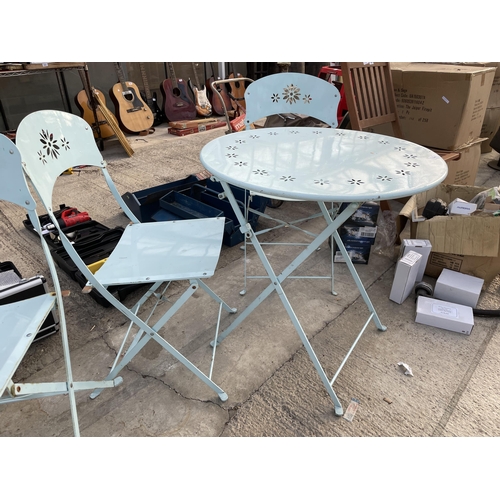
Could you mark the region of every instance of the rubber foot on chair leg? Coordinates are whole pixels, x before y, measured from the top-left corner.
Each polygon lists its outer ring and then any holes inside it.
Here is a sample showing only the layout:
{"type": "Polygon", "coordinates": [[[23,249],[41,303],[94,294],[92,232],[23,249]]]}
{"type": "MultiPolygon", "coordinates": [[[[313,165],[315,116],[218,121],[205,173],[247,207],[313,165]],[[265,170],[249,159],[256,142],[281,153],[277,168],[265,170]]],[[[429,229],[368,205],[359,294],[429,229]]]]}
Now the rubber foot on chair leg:
{"type": "Polygon", "coordinates": [[[244,296],[246,294],[246,290],[242,290],[238,293],[242,296],[244,296]]]}
{"type": "Polygon", "coordinates": [[[228,395],[224,392],[218,394],[220,400],[223,401],[223,402],[228,400],[228,395]]]}
{"type": "Polygon", "coordinates": [[[344,412],[343,413],[343,408],[341,407],[335,407],[335,415],[338,416],[342,416],[344,412]]]}
{"type": "Polygon", "coordinates": [[[89,397],[92,401],[93,400],[101,393],[101,389],[100,389],[93,391],[90,395],[89,397]]]}

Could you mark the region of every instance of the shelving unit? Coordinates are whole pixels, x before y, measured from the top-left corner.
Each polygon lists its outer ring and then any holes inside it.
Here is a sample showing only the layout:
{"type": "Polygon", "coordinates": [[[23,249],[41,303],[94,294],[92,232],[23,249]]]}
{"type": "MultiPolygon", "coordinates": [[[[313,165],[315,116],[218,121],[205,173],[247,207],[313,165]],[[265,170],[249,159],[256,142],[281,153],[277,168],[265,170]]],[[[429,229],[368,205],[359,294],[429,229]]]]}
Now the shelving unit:
{"type": "MultiPolygon", "coordinates": [[[[94,101],[90,93],[91,86],[87,64],[82,62],[71,62],[67,63],[37,63],[23,64],[23,69],[5,70],[0,70],[0,78],[8,78],[51,73],[55,74],[65,112],[72,112],[70,99],[64,77],[64,72],[71,71],[78,71],[80,77],[88,98],[90,104],[93,110],[96,127],[97,140],[100,149],[103,150],[103,141],[100,130],[94,101]]],[[[0,114],[8,130],[9,128],[8,121],[0,99],[0,114]]]]}

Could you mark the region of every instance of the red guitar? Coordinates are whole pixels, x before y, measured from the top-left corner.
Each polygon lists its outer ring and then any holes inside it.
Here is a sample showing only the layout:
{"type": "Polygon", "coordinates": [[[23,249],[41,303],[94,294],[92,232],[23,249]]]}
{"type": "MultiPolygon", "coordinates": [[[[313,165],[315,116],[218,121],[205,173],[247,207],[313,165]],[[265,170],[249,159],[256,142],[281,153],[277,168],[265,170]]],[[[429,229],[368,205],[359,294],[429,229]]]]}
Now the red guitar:
{"type": "Polygon", "coordinates": [[[181,79],[176,78],[174,70],[173,63],[167,63],[169,71],[169,78],[165,79],[160,87],[164,100],[164,113],[168,121],[191,120],[196,118],[197,114],[195,105],[191,98],[188,96],[186,83],[181,79]]]}

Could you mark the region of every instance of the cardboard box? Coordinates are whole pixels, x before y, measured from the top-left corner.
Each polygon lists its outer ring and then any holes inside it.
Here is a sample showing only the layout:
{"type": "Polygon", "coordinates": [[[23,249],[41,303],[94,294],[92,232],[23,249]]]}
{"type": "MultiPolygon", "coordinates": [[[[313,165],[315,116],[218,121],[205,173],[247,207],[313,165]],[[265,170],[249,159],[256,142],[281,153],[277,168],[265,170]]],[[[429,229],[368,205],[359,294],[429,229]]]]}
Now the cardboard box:
{"type": "MultiPolygon", "coordinates": [[[[470,216],[436,216],[429,220],[422,222],[410,222],[410,234],[412,239],[428,239],[432,245],[432,251],[427,264],[425,274],[434,277],[438,277],[443,267],[467,274],[472,274],[489,282],[500,273],[500,217],[495,217],[490,213],[478,211],[470,216]]],[[[486,187],[448,185],[440,184],[431,190],[412,196],[399,213],[403,219],[411,219],[412,210],[422,211],[427,201],[434,198],[439,198],[448,203],[457,198],[470,200],[477,194],[487,189],[486,187]]]]}
{"type": "MultiPolygon", "coordinates": [[[[346,220],[345,225],[353,225],[366,227],[370,226],[375,227],[377,223],[378,215],[380,208],[379,204],[376,202],[365,202],[346,220]]],[[[350,203],[342,203],[339,209],[340,214],[350,203]]]]}
{"type": "MultiPolygon", "coordinates": [[[[374,244],[377,232],[377,227],[365,226],[357,226],[345,224],[339,228],[339,234],[344,243],[347,241],[350,241],[372,245],[374,244]]],[[[500,205],[498,208],[500,209],[500,205]]]]}
{"type": "Polygon", "coordinates": [[[453,151],[459,154],[459,157],[455,159],[446,161],[448,168],[448,174],[442,183],[444,184],[467,185],[471,186],[475,185],[475,181],[481,158],[481,148],[486,139],[481,137],[477,139],[467,146],[453,151]]]}
{"type": "Polygon", "coordinates": [[[419,296],[417,300],[416,316],[415,321],[417,323],[432,326],[459,333],[470,335],[474,325],[474,320],[473,311],[471,307],[431,298],[423,296],[419,296]]]}
{"type": "Polygon", "coordinates": [[[483,279],[488,283],[492,281],[500,272],[500,257],[480,257],[465,255],[440,253],[431,251],[425,271],[426,276],[437,278],[443,269],[449,269],[466,274],[470,274],[483,279]]]}
{"type": "Polygon", "coordinates": [[[492,148],[490,144],[491,140],[496,133],[499,129],[500,125],[500,107],[495,108],[487,108],[486,111],[485,116],[481,130],[481,137],[486,139],[481,144],[481,153],[487,153],[492,151],[492,148]]]}
{"type": "Polygon", "coordinates": [[[475,308],[479,299],[484,280],[476,277],[447,269],[443,269],[439,277],[436,282],[434,289],[434,298],[446,301],[457,303],[475,308]]]}
{"type": "MultiPolygon", "coordinates": [[[[444,64],[395,62],[390,64],[398,114],[404,139],[429,147],[453,151],[467,146],[479,137],[491,91],[496,69],[492,67],[471,66],[444,64]]],[[[392,136],[392,127],[387,124],[383,126],[372,127],[371,131],[392,136]]]]}
{"type": "MultiPolygon", "coordinates": [[[[368,264],[371,248],[375,240],[377,229],[377,219],[380,208],[378,202],[367,202],[362,204],[344,224],[339,229],[339,234],[353,263],[362,264],[368,264]]],[[[335,249],[334,258],[334,262],[345,262],[344,258],[339,250],[335,249]]],[[[343,203],[338,210],[340,214],[348,205],[348,203],[343,203]]]]}
{"type": "Polygon", "coordinates": [[[432,246],[431,242],[429,240],[411,239],[403,239],[400,252],[400,258],[404,256],[411,251],[418,253],[423,256],[421,260],[420,258],[418,272],[416,278],[416,282],[422,281],[426,266],[431,252],[432,246]]]}
{"type": "Polygon", "coordinates": [[[402,304],[410,294],[414,287],[419,269],[420,262],[422,259],[422,255],[413,251],[409,251],[399,260],[396,266],[395,274],[390,294],[389,299],[399,304],[402,304]]]}
{"type": "Polygon", "coordinates": [[[470,215],[474,213],[477,209],[477,204],[468,202],[459,198],[454,199],[448,206],[447,214],[452,215],[470,215]]]}
{"type": "Polygon", "coordinates": [[[456,63],[463,65],[485,67],[491,67],[495,68],[495,73],[489,97],[487,104],[487,108],[491,108],[500,107],[500,62],[467,62],[465,63],[456,63]]]}
{"type": "MultiPolygon", "coordinates": [[[[354,241],[343,241],[347,252],[352,263],[357,264],[368,264],[371,250],[371,244],[361,243],[354,241]]],[[[334,262],[346,263],[344,258],[339,249],[334,252],[334,262]]]]}

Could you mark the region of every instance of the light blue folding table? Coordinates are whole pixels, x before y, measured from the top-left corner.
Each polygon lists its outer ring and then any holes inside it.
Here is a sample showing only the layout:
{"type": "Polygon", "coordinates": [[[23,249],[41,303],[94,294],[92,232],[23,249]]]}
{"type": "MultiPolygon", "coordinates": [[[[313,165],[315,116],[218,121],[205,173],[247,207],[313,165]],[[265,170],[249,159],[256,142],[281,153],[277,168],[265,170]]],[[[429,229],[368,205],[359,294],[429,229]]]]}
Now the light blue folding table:
{"type": "Polygon", "coordinates": [[[220,182],[241,226],[241,230],[251,241],[265,269],[270,282],[260,294],[232,323],[218,338],[219,343],[243,322],[272,292],[276,291],[321,379],[334,404],[336,415],[343,415],[342,405],[333,389],[333,384],[354,348],[372,319],[378,330],[387,330],[379,318],[338,233],[338,228],[366,201],[398,199],[428,190],[442,182],[448,173],[447,164],[435,153],[424,147],[401,139],[370,133],[341,129],[288,127],[271,129],[249,130],[216,138],[203,148],[200,155],[201,163],[220,182]],[[332,378],[328,378],[317,357],[283,289],[283,283],[329,236],[333,236],[369,312],[367,320],[332,378]],[[326,227],[279,275],[274,271],[255,233],[245,219],[231,190],[231,184],[265,196],[317,202],[327,223],[326,227]],[[334,218],[325,205],[330,202],[348,204],[346,209],[334,218]]]}

